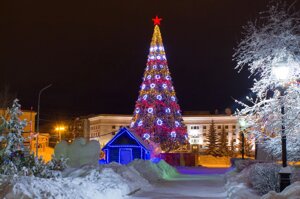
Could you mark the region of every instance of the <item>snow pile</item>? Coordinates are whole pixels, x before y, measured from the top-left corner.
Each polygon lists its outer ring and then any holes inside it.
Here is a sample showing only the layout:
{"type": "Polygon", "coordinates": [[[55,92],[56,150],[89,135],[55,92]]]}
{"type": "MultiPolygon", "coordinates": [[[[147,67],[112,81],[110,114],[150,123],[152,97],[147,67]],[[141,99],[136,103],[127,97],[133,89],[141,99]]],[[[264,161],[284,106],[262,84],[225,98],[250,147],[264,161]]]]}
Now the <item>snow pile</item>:
{"type": "Polygon", "coordinates": [[[58,199],[69,198],[85,198],[89,199],[98,198],[121,198],[125,195],[130,192],[129,188],[126,184],[125,180],[111,169],[104,169],[101,173],[96,170],[91,170],[85,177],[71,178],[72,177],[65,178],[49,179],[25,176],[15,177],[11,180],[11,185],[9,193],[4,197],[11,198],[54,198],[58,199]]]}
{"type": "Polygon", "coordinates": [[[227,192],[227,198],[234,199],[246,199],[250,198],[252,199],[256,199],[260,198],[258,194],[253,190],[250,188],[249,187],[250,183],[248,178],[250,174],[251,171],[250,166],[242,170],[242,172],[238,173],[235,171],[228,172],[225,176],[226,184],[225,183],[225,188],[227,192]]]}
{"type": "Polygon", "coordinates": [[[232,199],[259,199],[260,197],[251,189],[250,189],[243,183],[242,183],[233,182],[229,184],[231,185],[226,184],[227,188],[227,198],[232,199]]]}
{"type": "Polygon", "coordinates": [[[297,181],[284,189],[281,193],[276,193],[275,191],[271,191],[267,194],[261,197],[263,198],[260,199],[299,199],[300,197],[300,181],[297,181]]]}
{"type": "Polygon", "coordinates": [[[129,167],[133,168],[138,172],[139,172],[141,176],[142,176],[150,182],[154,182],[159,181],[165,179],[169,179],[177,175],[178,175],[178,173],[176,169],[168,164],[163,160],[161,160],[157,163],[153,163],[150,161],[146,161],[138,159],[136,159],[128,165],[129,167]]]}
{"type": "Polygon", "coordinates": [[[153,182],[168,178],[177,174],[176,170],[165,162],[161,161],[157,163],[152,163],[151,161],[135,160],[129,165],[120,165],[116,163],[112,163],[107,165],[100,165],[96,166],[92,165],[86,165],[79,168],[69,168],[64,171],[62,177],[49,179],[30,176],[18,176],[16,175],[10,178],[0,177],[0,198],[34,198],[38,199],[49,198],[61,199],[70,198],[75,199],[79,198],[92,199],[99,198],[120,199],[128,196],[139,190],[146,190],[152,188],[149,182],[153,182]]]}

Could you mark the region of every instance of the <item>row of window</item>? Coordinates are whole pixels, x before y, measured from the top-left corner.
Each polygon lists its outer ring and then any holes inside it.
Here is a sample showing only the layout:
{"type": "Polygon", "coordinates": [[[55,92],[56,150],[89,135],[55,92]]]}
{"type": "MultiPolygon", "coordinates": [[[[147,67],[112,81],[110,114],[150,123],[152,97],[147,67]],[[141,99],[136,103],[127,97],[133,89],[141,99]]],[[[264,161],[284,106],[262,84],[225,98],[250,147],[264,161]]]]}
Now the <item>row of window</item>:
{"type": "MultiPolygon", "coordinates": [[[[207,146],[201,145],[199,145],[199,148],[204,149],[207,149],[207,146]]],[[[196,145],[193,145],[192,148],[193,150],[197,150],[198,148],[196,145]]],[[[229,148],[232,148],[230,147],[232,146],[228,145],[229,148]]],[[[235,147],[236,150],[239,150],[237,149],[239,148],[235,147]]]]}
{"type": "MultiPolygon", "coordinates": [[[[236,132],[232,132],[232,135],[235,136],[236,134],[236,132]]],[[[228,136],[230,132],[226,132],[224,133],[228,136]]],[[[220,136],[222,134],[220,132],[216,134],[220,136]]],[[[208,133],[203,133],[203,136],[206,136],[207,134],[208,133]]]]}
{"type": "MultiPolygon", "coordinates": [[[[200,129],[200,126],[191,126],[191,129],[195,129],[196,130],[200,129]]],[[[203,125],[203,129],[205,129],[209,128],[209,126],[203,125]]],[[[222,127],[222,125],[217,125],[217,129],[221,129],[222,127]]],[[[230,127],[228,125],[224,125],[224,128],[227,129],[230,127]]],[[[234,125],[232,125],[231,128],[234,129],[237,127],[234,125]]]]}
{"type": "MultiPolygon", "coordinates": [[[[94,132],[96,133],[92,133],[91,132],[90,137],[100,137],[101,135],[101,133],[99,132],[94,132]]],[[[104,135],[108,135],[111,134],[113,137],[116,133],[117,132],[112,132],[104,135]]],[[[103,136],[103,135],[102,134],[102,136],[103,136]]]]}
{"type": "MultiPolygon", "coordinates": [[[[198,143],[198,140],[194,139],[191,140],[192,143],[190,144],[197,143],[198,143]]],[[[233,144],[234,143],[238,141],[236,139],[232,139],[233,144]]],[[[202,141],[205,143],[208,141],[204,140],[202,141]]]]}

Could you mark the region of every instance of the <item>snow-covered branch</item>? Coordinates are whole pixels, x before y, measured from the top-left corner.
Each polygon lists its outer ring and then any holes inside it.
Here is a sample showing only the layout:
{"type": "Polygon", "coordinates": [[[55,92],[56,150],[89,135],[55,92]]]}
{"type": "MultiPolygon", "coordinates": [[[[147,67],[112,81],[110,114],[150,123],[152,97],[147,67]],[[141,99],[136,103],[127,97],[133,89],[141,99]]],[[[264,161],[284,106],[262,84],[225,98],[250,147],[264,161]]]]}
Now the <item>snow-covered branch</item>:
{"type": "Polygon", "coordinates": [[[260,18],[254,22],[250,22],[244,27],[243,39],[238,45],[232,58],[238,63],[235,68],[239,71],[247,67],[250,72],[251,76],[256,78],[252,87],[251,91],[256,95],[255,99],[248,97],[246,102],[238,102],[243,108],[236,113],[245,118],[257,139],[263,140],[265,148],[276,156],[280,156],[281,152],[281,146],[282,125],[285,125],[285,133],[287,136],[287,147],[289,159],[300,159],[300,142],[300,132],[299,128],[300,120],[300,88],[299,84],[300,74],[300,19],[297,12],[292,12],[290,7],[283,3],[277,3],[274,5],[270,5],[266,12],[262,12],[260,18]],[[283,63],[288,67],[288,78],[284,80],[280,80],[274,76],[274,68],[283,63]],[[282,114],[282,107],[284,107],[284,114],[282,114]]]}

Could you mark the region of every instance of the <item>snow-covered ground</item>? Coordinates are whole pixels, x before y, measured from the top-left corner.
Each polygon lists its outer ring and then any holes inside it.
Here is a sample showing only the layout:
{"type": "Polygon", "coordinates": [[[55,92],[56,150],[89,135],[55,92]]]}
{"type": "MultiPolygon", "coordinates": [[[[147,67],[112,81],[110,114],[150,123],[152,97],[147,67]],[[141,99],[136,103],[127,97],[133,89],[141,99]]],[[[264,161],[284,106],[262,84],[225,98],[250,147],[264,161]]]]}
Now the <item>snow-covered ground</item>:
{"type": "Polygon", "coordinates": [[[149,190],[142,190],[137,192],[129,198],[136,199],[162,199],[166,198],[179,199],[203,198],[218,199],[222,199],[226,198],[226,192],[224,188],[224,173],[229,169],[211,169],[199,167],[197,168],[182,168],[177,169],[182,173],[170,179],[153,184],[155,185],[149,190]]]}
{"type": "MultiPolygon", "coordinates": [[[[69,168],[64,171],[61,177],[49,179],[30,176],[6,176],[0,175],[0,199],[32,199],[30,198],[39,199],[129,199],[162,199],[166,198],[179,199],[206,198],[213,199],[250,199],[257,199],[261,198],[255,191],[249,188],[245,183],[249,174],[250,170],[246,168],[238,174],[235,170],[229,171],[233,168],[215,168],[193,167],[178,167],[177,170],[163,161],[156,163],[150,161],[136,160],[126,166],[115,163],[95,166],[91,165],[86,165],[79,168],[69,168]],[[228,180],[225,186],[225,178],[228,180]]],[[[267,199],[299,199],[300,182],[296,182],[280,193],[270,192],[264,196],[262,198],[267,199]]]]}
{"type": "Polygon", "coordinates": [[[26,176],[16,176],[10,177],[4,176],[0,176],[0,198],[10,199],[21,198],[29,198],[42,199],[46,198],[59,199],[99,199],[103,198],[112,199],[118,199],[127,198],[135,192],[140,191],[148,190],[152,187],[151,183],[162,181],[167,178],[170,179],[173,175],[178,175],[175,169],[162,161],[156,164],[149,161],[137,160],[126,166],[124,166],[114,163],[108,165],[92,166],[88,165],[75,169],[67,169],[63,174],[63,178],[49,179],[26,176]]]}

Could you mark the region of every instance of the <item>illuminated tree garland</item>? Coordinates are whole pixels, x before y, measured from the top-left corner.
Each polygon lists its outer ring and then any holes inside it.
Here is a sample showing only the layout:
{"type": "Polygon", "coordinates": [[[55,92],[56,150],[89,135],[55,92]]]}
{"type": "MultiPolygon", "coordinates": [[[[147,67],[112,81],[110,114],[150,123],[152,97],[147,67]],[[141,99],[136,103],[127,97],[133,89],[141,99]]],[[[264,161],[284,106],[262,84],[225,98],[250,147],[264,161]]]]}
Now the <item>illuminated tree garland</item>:
{"type": "Polygon", "coordinates": [[[160,20],[157,16],[154,20],[154,31],[150,47],[147,64],[144,74],[143,81],[140,88],[141,88],[135,108],[131,125],[132,130],[145,140],[152,141],[159,144],[163,151],[168,151],[175,150],[186,141],[186,128],[183,122],[180,108],[177,102],[176,94],[173,86],[168,66],[165,52],[159,27],[161,18],[160,20]]]}

